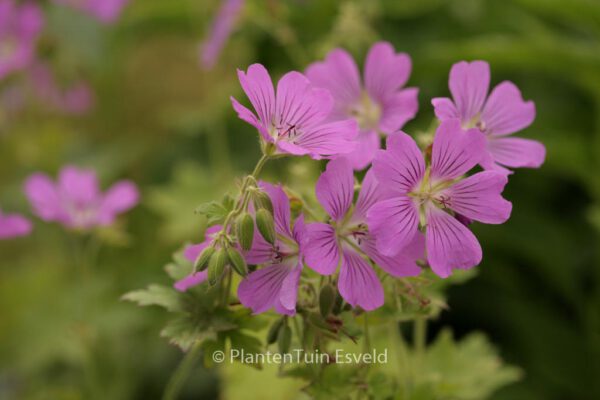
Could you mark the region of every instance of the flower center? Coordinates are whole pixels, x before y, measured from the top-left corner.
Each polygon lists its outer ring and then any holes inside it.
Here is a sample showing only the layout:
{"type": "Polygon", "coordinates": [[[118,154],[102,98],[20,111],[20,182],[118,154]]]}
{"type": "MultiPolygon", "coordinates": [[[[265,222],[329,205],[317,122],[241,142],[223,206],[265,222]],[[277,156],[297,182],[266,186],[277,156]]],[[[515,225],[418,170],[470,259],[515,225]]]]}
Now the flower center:
{"type": "Polygon", "coordinates": [[[349,115],[356,119],[361,130],[369,130],[377,128],[382,115],[381,106],[371,99],[367,93],[363,90],[360,101],[349,110],[349,115]]]}

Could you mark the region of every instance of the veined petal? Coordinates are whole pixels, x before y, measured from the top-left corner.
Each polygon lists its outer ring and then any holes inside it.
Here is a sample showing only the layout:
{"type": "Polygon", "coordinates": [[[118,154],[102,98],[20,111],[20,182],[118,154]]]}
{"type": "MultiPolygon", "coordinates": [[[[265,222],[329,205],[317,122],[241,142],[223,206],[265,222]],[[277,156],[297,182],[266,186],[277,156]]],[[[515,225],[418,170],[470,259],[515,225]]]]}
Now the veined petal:
{"type": "Polygon", "coordinates": [[[296,265],[290,265],[285,263],[271,265],[255,271],[249,274],[246,278],[242,280],[238,287],[238,297],[241,303],[245,306],[252,309],[254,314],[258,314],[267,311],[272,308],[277,308],[280,303],[280,298],[283,286],[289,274],[294,272],[296,265]]]}
{"type": "Polygon", "coordinates": [[[378,251],[385,255],[391,256],[397,254],[407,245],[412,241],[414,236],[418,230],[419,217],[417,207],[413,199],[407,196],[401,196],[392,198],[375,203],[367,213],[367,217],[369,232],[376,238],[378,251]]]}
{"type": "Polygon", "coordinates": [[[358,69],[352,57],[345,50],[339,49],[333,49],[327,56],[323,62],[316,62],[310,65],[306,71],[306,75],[313,85],[317,87],[321,87],[329,90],[334,98],[336,108],[346,108],[359,100],[360,96],[360,78],[358,69]]]}
{"type": "Polygon", "coordinates": [[[528,127],[534,121],[536,112],[535,105],[532,101],[524,101],[520,91],[512,82],[504,81],[495,87],[492,91],[483,109],[481,116],[481,120],[484,124],[485,130],[487,134],[501,136],[513,133],[528,127]]]}
{"type": "Polygon", "coordinates": [[[403,249],[397,254],[393,256],[387,256],[380,253],[377,249],[375,239],[371,236],[362,241],[361,248],[373,261],[389,274],[395,277],[418,276],[422,269],[417,265],[416,261],[425,258],[425,242],[423,234],[418,232],[414,236],[412,241],[403,249]]]}
{"type": "Polygon", "coordinates": [[[450,180],[458,177],[466,173],[481,161],[484,155],[485,141],[485,136],[477,129],[471,129],[466,132],[462,130],[459,119],[450,119],[442,122],[436,132],[433,143],[431,165],[431,177],[450,180]]]}
{"type": "Polygon", "coordinates": [[[449,87],[462,122],[464,123],[469,121],[477,115],[482,109],[488,92],[490,80],[490,72],[489,63],[482,61],[474,61],[470,63],[463,61],[453,65],[450,72],[449,87]]]}
{"type": "Polygon", "coordinates": [[[358,222],[366,222],[367,218],[367,213],[372,206],[377,202],[384,199],[385,190],[379,186],[373,169],[369,169],[366,173],[361,185],[361,189],[359,193],[353,215],[352,220],[358,222]]]}
{"type": "Polygon", "coordinates": [[[234,98],[230,97],[231,102],[234,109],[237,113],[239,118],[255,127],[259,132],[263,138],[268,142],[273,142],[274,140],[263,123],[257,119],[254,113],[253,113],[247,108],[242,105],[234,98]]]}
{"type": "Polygon", "coordinates": [[[404,53],[396,53],[392,45],[387,42],[378,42],[371,47],[367,56],[365,63],[364,77],[366,90],[370,96],[380,102],[384,102],[387,98],[406,83],[411,73],[412,65],[410,57],[404,53]]]}
{"type": "Polygon", "coordinates": [[[313,87],[310,82],[305,76],[298,72],[293,71],[284,75],[279,81],[277,86],[276,107],[276,122],[279,131],[281,140],[287,140],[287,138],[283,137],[285,132],[289,130],[287,134],[288,139],[292,134],[294,129],[303,130],[322,122],[329,114],[333,106],[333,99],[329,91],[325,89],[313,87]]]}
{"type": "Polygon", "coordinates": [[[479,243],[471,231],[451,215],[436,207],[432,206],[427,209],[426,243],[427,255],[428,261],[433,271],[440,277],[445,278],[451,274],[453,269],[468,269],[480,263],[482,258],[482,251],[479,243]]]}
{"type": "Polygon", "coordinates": [[[434,111],[437,118],[441,121],[449,119],[458,118],[460,119],[460,115],[454,104],[451,99],[443,97],[445,98],[434,98],[430,101],[434,107],[434,111]]]}
{"type": "Polygon", "coordinates": [[[268,195],[270,197],[273,207],[273,214],[276,232],[289,238],[293,237],[290,227],[291,226],[290,213],[290,204],[289,199],[283,190],[281,185],[273,185],[267,182],[260,181],[259,185],[268,195]]]}
{"type": "MultiPolygon", "coordinates": [[[[508,167],[515,168],[525,167],[532,168],[538,168],[544,163],[546,151],[544,144],[534,140],[519,138],[495,138],[489,138],[487,145],[487,149],[493,161],[508,167]]],[[[484,165],[485,169],[489,166],[484,165]]]]}
{"type": "Polygon", "coordinates": [[[349,153],[354,150],[356,145],[354,140],[358,132],[358,126],[355,120],[344,120],[315,126],[305,130],[291,142],[286,142],[282,141],[278,142],[279,147],[293,154],[308,154],[314,159],[328,158],[339,155],[349,153]]]}
{"type": "Polygon", "coordinates": [[[99,185],[94,171],[92,170],[78,169],[77,167],[67,166],[60,171],[58,179],[58,186],[60,193],[65,199],[78,205],[90,205],[98,202],[100,198],[99,185]]]}
{"type": "Polygon", "coordinates": [[[453,185],[441,193],[446,198],[446,203],[448,207],[465,217],[485,223],[494,224],[504,223],[510,216],[512,208],[512,204],[503,198],[501,194],[508,181],[507,175],[492,171],[485,171],[473,175],[453,185]]]}
{"type": "Polygon", "coordinates": [[[372,130],[364,132],[360,132],[356,137],[355,142],[355,149],[351,152],[342,156],[347,159],[348,159],[354,170],[362,170],[370,164],[374,158],[376,153],[381,147],[381,141],[378,133],[372,130]]]}
{"type": "Polygon", "coordinates": [[[278,300],[275,305],[275,309],[277,313],[285,315],[295,315],[296,310],[297,298],[300,277],[302,270],[302,265],[300,262],[296,267],[292,269],[285,279],[283,280],[278,300]]]}
{"type": "Polygon", "coordinates": [[[251,249],[247,251],[242,251],[245,260],[248,264],[252,265],[256,265],[268,263],[272,262],[275,255],[275,247],[264,239],[255,226],[254,229],[253,239],[251,249]]]}
{"type": "Polygon", "coordinates": [[[238,78],[243,89],[257,113],[260,120],[264,125],[268,125],[273,122],[273,118],[275,113],[275,99],[274,88],[269,74],[265,67],[260,64],[253,64],[248,67],[247,74],[238,69],[238,78]]]}
{"type": "Polygon", "coordinates": [[[425,162],[421,151],[413,139],[402,131],[387,136],[387,149],[378,151],[373,162],[373,169],[378,182],[384,186],[391,192],[401,194],[409,192],[414,188],[424,175],[425,167],[425,162]]]}
{"type": "Polygon", "coordinates": [[[392,94],[385,99],[382,103],[382,115],[379,124],[379,128],[383,133],[390,134],[402,128],[404,124],[416,116],[418,109],[418,96],[419,90],[416,88],[408,88],[392,94]]]}
{"type": "Polygon", "coordinates": [[[311,223],[306,226],[306,233],[308,237],[308,242],[304,250],[304,260],[309,267],[322,275],[330,275],[334,273],[340,261],[340,253],[338,241],[336,235],[335,229],[329,225],[324,223],[311,223]]]}
{"type": "Polygon", "coordinates": [[[135,206],[139,200],[139,193],[135,184],[129,181],[120,181],[113,185],[104,196],[99,207],[97,217],[98,223],[106,225],[112,223],[117,214],[124,212],[135,206]]]}
{"type": "Polygon", "coordinates": [[[349,163],[345,158],[338,158],[328,162],[326,169],[321,175],[317,181],[316,186],[316,196],[319,202],[331,217],[337,222],[344,217],[352,204],[354,192],[354,176],[352,168],[349,163]]]}
{"type": "Polygon", "coordinates": [[[338,280],[338,289],[343,299],[354,307],[358,306],[367,311],[373,310],[383,305],[384,301],[384,297],[383,288],[375,272],[369,264],[358,254],[354,251],[348,249],[343,251],[343,259],[338,280]]]}

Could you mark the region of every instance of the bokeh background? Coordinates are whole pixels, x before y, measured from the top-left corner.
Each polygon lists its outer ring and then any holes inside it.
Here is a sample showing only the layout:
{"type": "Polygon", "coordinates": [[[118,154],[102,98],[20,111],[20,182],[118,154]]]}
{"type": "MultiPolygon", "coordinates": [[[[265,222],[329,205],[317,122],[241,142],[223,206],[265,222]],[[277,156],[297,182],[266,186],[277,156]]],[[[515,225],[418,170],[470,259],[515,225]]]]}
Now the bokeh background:
{"type": "MultiPolygon", "coordinates": [[[[192,212],[201,202],[219,198],[234,186],[236,177],[253,166],[259,153],[255,130],[236,118],[228,96],[243,98],[235,70],[260,61],[277,77],[291,69],[301,70],[336,46],[347,48],[360,63],[373,41],[386,40],[412,56],[413,70],[409,84],[420,88],[420,115],[404,128],[412,134],[428,128],[434,115],[428,99],[448,95],[447,82],[450,65],[460,60],[486,59],[492,66],[492,84],[512,79],[537,106],[537,120],[521,135],[544,142],[549,153],[541,170],[518,170],[504,193],[515,204],[511,220],[502,226],[474,226],[486,254],[476,278],[449,290],[449,308],[429,331],[432,337],[444,326],[450,326],[459,337],[476,330],[484,331],[498,347],[503,359],[525,371],[521,380],[495,393],[493,399],[600,399],[600,58],[600,2],[595,0],[354,0],[247,0],[215,68],[207,69],[200,63],[199,50],[221,3],[216,0],[131,0],[115,23],[106,24],[72,7],[41,1],[46,20],[36,56],[53,70],[59,87],[85,80],[93,93],[93,105],[72,113],[49,106],[45,100],[30,94],[18,106],[0,105],[0,204],[3,209],[32,215],[21,186],[30,173],[41,170],[54,176],[65,163],[97,169],[104,188],[119,178],[133,179],[141,189],[141,204],[113,226],[99,231],[97,256],[85,272],[76,264],[72,246],[79,239],[58,225],[36,221],[30,237],[0,241],[0,399],[157,399],[182,353],[158,335],[167,315],[160,309],[140,308],[119,299],[126,292],[154,282],[170,283],[162,268],[185,241],[199,241],[205,222],[192,212]]],[[[266,175],[308,192],[322,165],[304,160],[280,160],[267,167],[266,175]]],[[[214,398],[226,391],[229,398],[239,398],[216,373],[199,368],[185,388],[185,398],[214,398]]],[[[243,368],[234,373],[245,399],[264,397],[255,382],[243,381],[243,368]]],[[[0,93],[29,83],[22,71],[0,80],[0,93]]],[[[259,385],[286,386],[285,379],[259,385]]]]}

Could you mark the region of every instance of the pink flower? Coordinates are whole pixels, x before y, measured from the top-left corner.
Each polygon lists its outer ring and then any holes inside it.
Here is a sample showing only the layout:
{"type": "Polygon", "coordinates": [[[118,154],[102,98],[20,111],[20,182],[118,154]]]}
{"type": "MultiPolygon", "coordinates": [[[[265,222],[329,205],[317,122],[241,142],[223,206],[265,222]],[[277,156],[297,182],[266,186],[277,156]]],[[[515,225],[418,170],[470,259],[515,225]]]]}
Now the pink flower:
{"type": "Polygon", "coordinates": [[[232,97],[231,101],[239,117],[257,128],[265,142],[275,144],[278,154],[307,155],[315,159],[334,156],[351,152],[355,148],[354,139],[357,133],[357,123],[351,119],[334,122],[324,122],[333,107],[333,99],[328,90],[313,87],[305,76],[295,71],[285,74],[278,83],[276,96],[271,79],[266,69],[261,64],[252,64],[246,73],[238,70],[240,83],[256,111],[256,115],[249,110],[232,97]]]}
{"type": "Polygon", "coordinates": [[[441,277],[448,277],[455,268],[468,269],[480,263],[482,256],[482,250],[476,238],[466,226],[457,219],[457,215],[485,223],[496,224],[505,222],[510,216],[512,205],[500,196],[507,181],[506,175],[495,171],[480,172],[468,177],[462,177],[479,162],[485,146],[485,136],[475,128],[464,133],[457,118],[442,122],[433,141],[430,166],[426,166],[425,158],[412,138],[401,132],[388,136],[387,150],[380,150],[376,156],[373,165],[375,175],[382,186],[389,190],[389,198],[376,203],[368,212],[368,226],[377,238],[377,249],[384,254],[393,255],[410,243],[418,233],[419,225],[425,230],[427,258],[432,270],[441,277]]]}
{"type": "MultiPolygon", "coordinates": [[[[187,246],[184,250],[184,257],[190,262],[194,263],[202,251],[211,244],[216,234],[222,229],[222,225],[215,225],[206,229],[206,237],[204,241],[199,244],[191,245],[187,246]]],[[[175,283],[174,288],[181,292],[185,292],[190,288],[198,285],[206,281],[208,276],[208,270],[193,273],[175,283]]]]}
{"type": "Polygon", "coordinates": [[[35,48],[38,36],[43,26],[43,16],[39,7],[35,4],[31,2],[26,2],[18,5],[12,0],[0,0],[0,79],[14,71],[25,68],[33,59],[35,52],[35,48]]]}
{"type": "Polygon", "coordinates": [[[315,86],[327,88],[333,96],[335,104],[331,119],[355,118],[360,125],[360,133],[357,138],[358,144],[355,151],[347,156],[355,169],[362,169],[370,164],[377,150],[381,147],[379,133],[388,134],[396,131],[416,115],[418,108],[418,88],[403,88],[409,78],[411,70],[411,59],[406,53],[396,53],[390,43],[379,42],[372,46],[366,58],[364,70],[364,85],[361,81],[357,65],[349,54],[341,49],[332,50],[323,62],[314,63],[307,68],[306,75],[315,86]]]}
{"type": "Polygon", "coordinates": [[[309,238],[305,251],[305,260],[308,266],[323,275],[332,275],[341,264],[338,285],[340,295],[352,306],[359,306],[366,310],[372,310],[381,306],[384,301],[383,288],[375,272],[369,263],[355,248],[360,249],[391,275],[398,277],[419,275],[420,269],[415,262],[424,255],[424,245],[422,235],[416,235],[408,247],[401,253],[393,257],[385,256],[377,250],[373,236],[369,233],[366,222],[366,215],[371,206],[381,199],[381,191],[377,189],[378,184],[372,171],[368,171],[364,179],[355,207],[352,207],[354,192],[354,181],[353,170],[348,160],[342,157],[328,163],[327,167],[318,180],[316,187],[317,198],[332,220],[331,224],[319,223],[308,224],[306,229],[309,238]]]}
{"type": "Polygon", "coordinates": [[[130,0],[53,0],[54,3],[62,5],[66,5],[80,10],[90,15],[100,21],[100,22],[108,24],[113,23],[118,19],[123,9],[130,0]]]}
{"type": "Polygon", "coordinates": [[[20,214],[3,214],[1,209],[0,211],[0,239],[8,239],[23,236],[29,235],[32,229],[31,222],[20,214]]]}
{"type": "Polygon", "coordinates": [[[275,227],[277,238],[274,246],[264,240],[258,231],[255,232],[252,249],[244,254],[246,261],[250,264],[264,264],[264,267],[253,272],[241,282],[238,288],[238,296],[241,303],[247,307],[252,309],[254,314],[261,313],[273,308],[278,313],[286,315],[295,315],[298,287],[303,265],[303,257],[306,241],[304,219],[302,215],[297,218],[292,229],[291,225],[290,206],[288,197],[280,186],[274,186],[265,182],[260,182],[262,189],[267,192],[273,204],[275,227]]]}
{"type": "Polygon", "coordinates": [[[434,98],[432,102],[437,117],[442,121],[454,118],[459,118],[464,128],[478,127],[485,134],[486,140],[485,156],[480,163],[485,169],[494,169],[509,173],[504,167],[515,168],[523,167],[538,168],[543,164],[545,157],[545,147],[537,141],[519,138],[508,138],[507,136],[529,126],[535,118],[535,104],[531,101],[524,101],[518,88],[511,82],[505,81],[497,85],[488,96],[488,92],[490,80],[490,72],[489,63],[482,61],[476,61],[469,63],[463,61],[453,65],[450,73],[449,86],[453,99],[445,98],[434,98]]]}
{"type": "Polygon", "coordinates": [[[231,34],[234,25],[237,20],[245,2],[244,0],[223,0],[217,15],[214,20],[207,38],[203,42],[201,46],[201,63],[204,68],[208,70],[213,68],[226,42],[231,34]]]}
{"type": "Polygon", "coordinates": [[[36,214],[45,221],[56,221],[70,228],[87,230],[97,226],[111,225],[117,215],[130,209],[138,203],[138,191],[135,185],[129,181],[120,181],[115,184],[105,193],[100,192],[99,185],[94,171],[81,169],[71,166],[66,166],[60,172],[57,184],[46,175],[41,173],[35,173],[28,178],[25,184],[25,192],[36,214]]]}

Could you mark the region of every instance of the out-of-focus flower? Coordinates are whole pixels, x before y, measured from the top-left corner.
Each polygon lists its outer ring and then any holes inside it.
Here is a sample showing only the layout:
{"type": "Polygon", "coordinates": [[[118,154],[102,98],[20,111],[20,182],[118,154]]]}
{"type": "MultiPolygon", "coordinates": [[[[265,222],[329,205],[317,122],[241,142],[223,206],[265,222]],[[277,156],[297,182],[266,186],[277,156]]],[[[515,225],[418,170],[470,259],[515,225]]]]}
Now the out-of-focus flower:
{"type": "Polygon", "coordinates": [[[19,214],[3,214],[0,208],[0,239],[6,239],[18,237],[27,235],[31,232],[32,228],[31,222],[26,218],[19,214]]]}
{"type": "Polygon", "coordinates": [[[241,85],[256,111],[256,115],[232,97],[231,101],[239,117],[257,128],[265,142],[275,144],[279,154],[308,155],[315,159],[335,156],[351,152],[355,147],[354,139],[357,133],[357,122],[351,119],[332,122],[325,122],[333,106],[333,99],[328,90],[313,87],[305,76],[295,71],[285,74],[278,82],[276,96],[270,75],[261,64],[253,64],[248,69],[247,73],[237,70],[241,85]]]}
{"type": "Polygon", "coordinates": [[[33,59],[35,54],[35,48],[38,36],[44,24],[43,15],[39,7],[32,2],[27,2],[19,4],[12,0],[0,0],[0,79],[13,72],[27,67],[33,59]]]}
{"type": "Polygon", "coordinates": [[[383,288],[375,272],[369,263],[356,249],[361,250],[391,275],[398,277],[419,275],[420,269],[416,263],[417,259],[424,257],[424,241],[422,235],[415,235],[413,242],[394,257],[385,256],[377,250],[374,237],[369,233],[366,222],[367,212],[374,203],[381,199],[381,191],[377,189],[377,182],[372,171],[368,171],[363,181],[356,205],[352,207],[354,192],[354,179],[352,166],[344,157],[328,162],[326,170],[319,178],[316,185],[316,194],[319,201],[331,218],[331,224],[313,223],[307,225],[308,242],[305,252],[305,260],[308,266],[323,275],[332,275],[341,264],[338,285],[340,294],[351,306],[359,306],[366,310],[372,310],[381,306],[384,301],[383,288]]]}
{"type": "Polygon", "coordinates": [[[109,24],[115,22],[120,16],[123,9],[130,0],[53,0],[54,3],[62,5],[67,5],[76,9],[78,9],[90,15],[103,23],[109,24]]]}
{"type": "Polygon", "coordinates": [[[433,271],[441,277],[448,277],[455,268],[468,269],[480,263],[483,251],[475,237],[456,215],[485,223],[496,224],[505,222],[510,216],[512,204],[500,196],[507,182],[507,175],[494,171],[483,171],[466,178],[462,176],[480,162],[485,146],[485,136],[475,128],[464,133],[457,118],[442,122],[437,131],[432,145],[431,164],[426,166],[425,158],[413,139],[401,131],[387,138],[387,149],[378,151],[373,163],[373,169],[377,179],[389,192],[387,199],[377,202],[368,212],[368,226],[376,236],[378,250],[387,255],[393,255],[410,243],[419,232],[419,225],[425,229],[427,258],[433,271]]]}
{"type": "Polygon", "coordinates": [[[105,193],[101,193],[95,172],[91,170],[79,169],[72,166],[66,166],[60,172],[56,183],[43,173],[36,173],[30,176],[25,183],[25,192],[36,214],[43,220],[58,222],[69,228],[87,230],[97,226],[111,225],[117,215],[130,209],[138,203],[139,196],[136,184],[125,180],[117,182],[105,193]]]}
{"type": "Polygon", "coordinates": [[[210,30],[206,38],[200,45],[200,61],[202,66],[208,70],[213,68],[216,63],[223,48],[226,43],[239,16],[242,10],[245,0],[223,0],[219,10],[211,25],[210,30]]]}
{"type": "Polygon", "coordinates": [[[358,67],[350,55],[342,49],[336,49],[330,52],[324,61],[313,63],[306,71],[306,75],[315,86],[328,89],[333,96],[335,103],[331,119],[355,118],[359,124],[360,133],[357,137],[358,144],[355,151],[346,156],[355,169],[362,169],[370,164],[376,152],[381,146],[379,133],[389,134],[402,128],[404,124],[415,116],[418,110],[418,88],[404,88],[411,72],[411,59],[406,53],[396,53],[390,43],[379,42],[372,46],[366,58],[364,70],[364,86],[361,80],[358,67]]]}
{"type": "Polygon", "coordinates": [[[29,73],[33,94],[37,100],[43,104],[46,108],[62,113],[67,114],[79,115],[87,113],[93,106],[95,102],[94,94],[90,86],[85,81],[79,81],[64,89],[59,86],[51,69],[45,64],[38,62],[30,68],[29,73]]]}
{"type": "MultiPolygon", "coordinates": [[[[206,237],[204,241],[198,244],[187,246],[184,250],[184,257],[190,262],[194,263],[203,250],[209,246],[213,241],[215,234],[219,232],[223,227],[220,225],[215,225],[208,228],[205,233],[206,237]]],[[[206,281],[208,277],[208,270],[195,272],[180,280],[173,285],[175,289],[181,292],[185,292],[190,288],[198,285],[206,281]]]]}
{"type": "Polygon", "coordinates": [[[260,186],[269,196],[273,205],[275,228],[277,238],[274,245],[267,242],[257,230],[255,234],[251,250],[243,254],[248,264],[265,264],[264,267],[249,274],[240,284],[238,288],[238,296],[241,303],[247,307],[251,308],[255,314],[261,313],[273,308],[280,314],[295,315],[299,281],[303,266],[303,257],[306,241],[306,233],[303,215],[299,216],[291,229],[290,201],[281,187],[262,182],[260,186]]]}
{"type": "Polygon", "coordinates": [[[506,136],[528,127],[533,121],[535,117],[535,104],[531,101],[524,101],[520,91],[512,82],[505,81],[497,85],[488,96],[488,92],[490,81],[490,72],[489,63],[482,61],[474,61],[470,63],[463,61],[453,65],[449,79],[449,86],[453,99],[445,98],[433,98],[432,102],[437,117],[442,121],[454,118],[459,118],[464,128],[478,127],[487,137],[486,155],[479,164],[486,169],[493,169],[507,173],[511,172],[503,167],[516,168],[523,167],[538,168],[543,164],[545,157],[545,146],[538,141],[519,138],[507,138],[506,136]]]}

